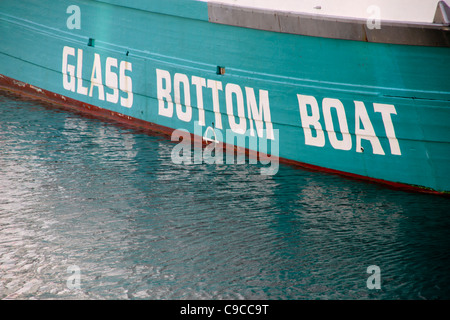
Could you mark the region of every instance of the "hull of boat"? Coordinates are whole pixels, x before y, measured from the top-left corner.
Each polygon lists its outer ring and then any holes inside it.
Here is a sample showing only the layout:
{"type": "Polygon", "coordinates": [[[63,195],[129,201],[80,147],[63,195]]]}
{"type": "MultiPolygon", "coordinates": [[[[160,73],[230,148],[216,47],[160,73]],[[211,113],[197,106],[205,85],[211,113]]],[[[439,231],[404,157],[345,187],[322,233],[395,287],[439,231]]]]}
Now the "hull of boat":
{"type": "Polygon", "coordinates": [[[0,3],[0,83],[5,87],[18,89],[88,111],[114,117],[127,122],[168,130],[182,129],[203,137],[210,127],[218,139],[226,143],[249,149],[258,149],[259,144],[249,143],[252,138],[277,146],[267,150],[281,159],[360,177],[443,192],[450,192],[450,82],[448,78],[450,47],[444,46],[399,44],[320,37],[243,27],[211,22],[211,9],[206,2],[175,0],[158,3],[133,0],[133,5],[117,0],[96,1],[4,1],[0,3]]]}

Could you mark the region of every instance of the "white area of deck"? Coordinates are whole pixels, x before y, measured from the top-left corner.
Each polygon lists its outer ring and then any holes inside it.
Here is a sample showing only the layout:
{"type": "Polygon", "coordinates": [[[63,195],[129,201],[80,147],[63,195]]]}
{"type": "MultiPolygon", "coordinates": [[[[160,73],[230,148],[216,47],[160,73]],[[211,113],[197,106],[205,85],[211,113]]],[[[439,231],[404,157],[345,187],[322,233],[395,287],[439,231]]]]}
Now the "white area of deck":
{"type": "MultiPolygon", "coordinates": [[[[218,3],[252,8],[301,13],[315,14],[340,17],[366,19],[371,17],[375,14],[379,14],[380,20],[385,21],[418,22],[416,23],[432,23],[439,0],[200,0],[205,2],[218,3]]],[[[449,6],[450,0],[444,0],[449,6]]]]}

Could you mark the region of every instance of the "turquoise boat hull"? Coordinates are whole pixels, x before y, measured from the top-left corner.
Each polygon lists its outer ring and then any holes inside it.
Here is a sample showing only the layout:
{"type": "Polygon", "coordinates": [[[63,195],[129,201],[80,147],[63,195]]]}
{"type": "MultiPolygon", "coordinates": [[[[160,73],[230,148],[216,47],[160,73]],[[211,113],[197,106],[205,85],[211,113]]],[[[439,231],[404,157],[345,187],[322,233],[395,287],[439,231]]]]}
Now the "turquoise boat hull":
{"type": "Polygon", "coordinates": [[[225,143],[259,151],[248,144],[250,137],[276,145],[276,155],[282,160],[396,185],[402,185],[446,193],[450,191],[450,80],[450,46],[414,45],[340,39],[279,32],[215,23],[211,19],[206,2],[184,0],[127,2],[119,0],[86,1],[0,1],[0,82],[3,87],[25,90],[29,93],[85,110],[114,116],[122,120],[169,130],[182,129],[203,136],[210,126],[225,143]],[[226,140],[228,130],[236,136],[226,140]]]}

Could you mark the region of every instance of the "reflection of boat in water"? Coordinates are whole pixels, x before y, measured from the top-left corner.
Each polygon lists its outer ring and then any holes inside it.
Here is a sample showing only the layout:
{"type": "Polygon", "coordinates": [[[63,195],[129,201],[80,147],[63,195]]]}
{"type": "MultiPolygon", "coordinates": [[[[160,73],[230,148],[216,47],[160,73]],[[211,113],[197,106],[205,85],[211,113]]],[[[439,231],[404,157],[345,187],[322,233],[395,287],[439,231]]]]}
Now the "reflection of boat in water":
{"type": "MultiPolygon", "coordinates": [[[[446,192],[450,191],[450,82],[447,77],[450,66],[449,8],[445,2],[434,0],[422,1],[414,7],[407,7],[408,1],[382,1],[340,2],[338,9],[332,1],[257,1],[244,0],[198,1],[189,0],[151,1],[94,0],[90,1],[1,1],[0,6],[0,27],[2,38],[0,49],[0,82],[2,86],[17,89],[90,112],[170,133],[174,129],[185,129],[194,134],[194,126],[201,126],[203,135],[214,122],[214,132],[225,131],[278,143],[279,158],[304,165],[390,183],[446,192]]],[[[221,134],[226,143],[247,147],[245,139],[226,140],[227,135],[221,134]]]]}

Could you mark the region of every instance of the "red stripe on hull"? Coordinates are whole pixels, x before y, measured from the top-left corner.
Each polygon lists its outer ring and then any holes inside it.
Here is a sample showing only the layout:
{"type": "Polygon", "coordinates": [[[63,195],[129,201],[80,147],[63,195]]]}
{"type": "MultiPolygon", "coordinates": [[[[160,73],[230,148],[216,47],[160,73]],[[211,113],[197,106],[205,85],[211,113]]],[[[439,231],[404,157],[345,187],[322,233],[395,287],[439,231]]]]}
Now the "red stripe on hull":
{"type": "MultiPolygon", "coordinates": [[[[156,134],[170,137],[172,133],[175,129],[170,128],[115,112],[90,104],[42,89],[16,80],[0,74],[0,89],[11,91],[20,95],[24,95],[51,103],[56,107],[71,110],[80,111],[85,114],[91,115],[97,118],[113,120],[130,126],[134,128],[144,129],[147,134],[156,134]]],[[[450,196],[450,194],[407,184],[388,181],[345,172],[322,167],[283,158],[279,158],[279,162],[281,163],[308,170],[334,174],[355,180],[361,180],[367,182],[372,182],[390,187],[397,190],[408,191],[439,195],[450,196]]],[[[252,158],[258,156],[255,151],[250,150],[239,147],[231,146],[234,150],[238,149],[241,152],[252,158]]],[[[227,151],[227,144],[223,144],[224,151],[227,151]]],[[[203,145],[206,145],[202,137],[196,137],[203,141],[203,145]]],[[[191,133],[192,141],[196,138],[191,133]]]]}

